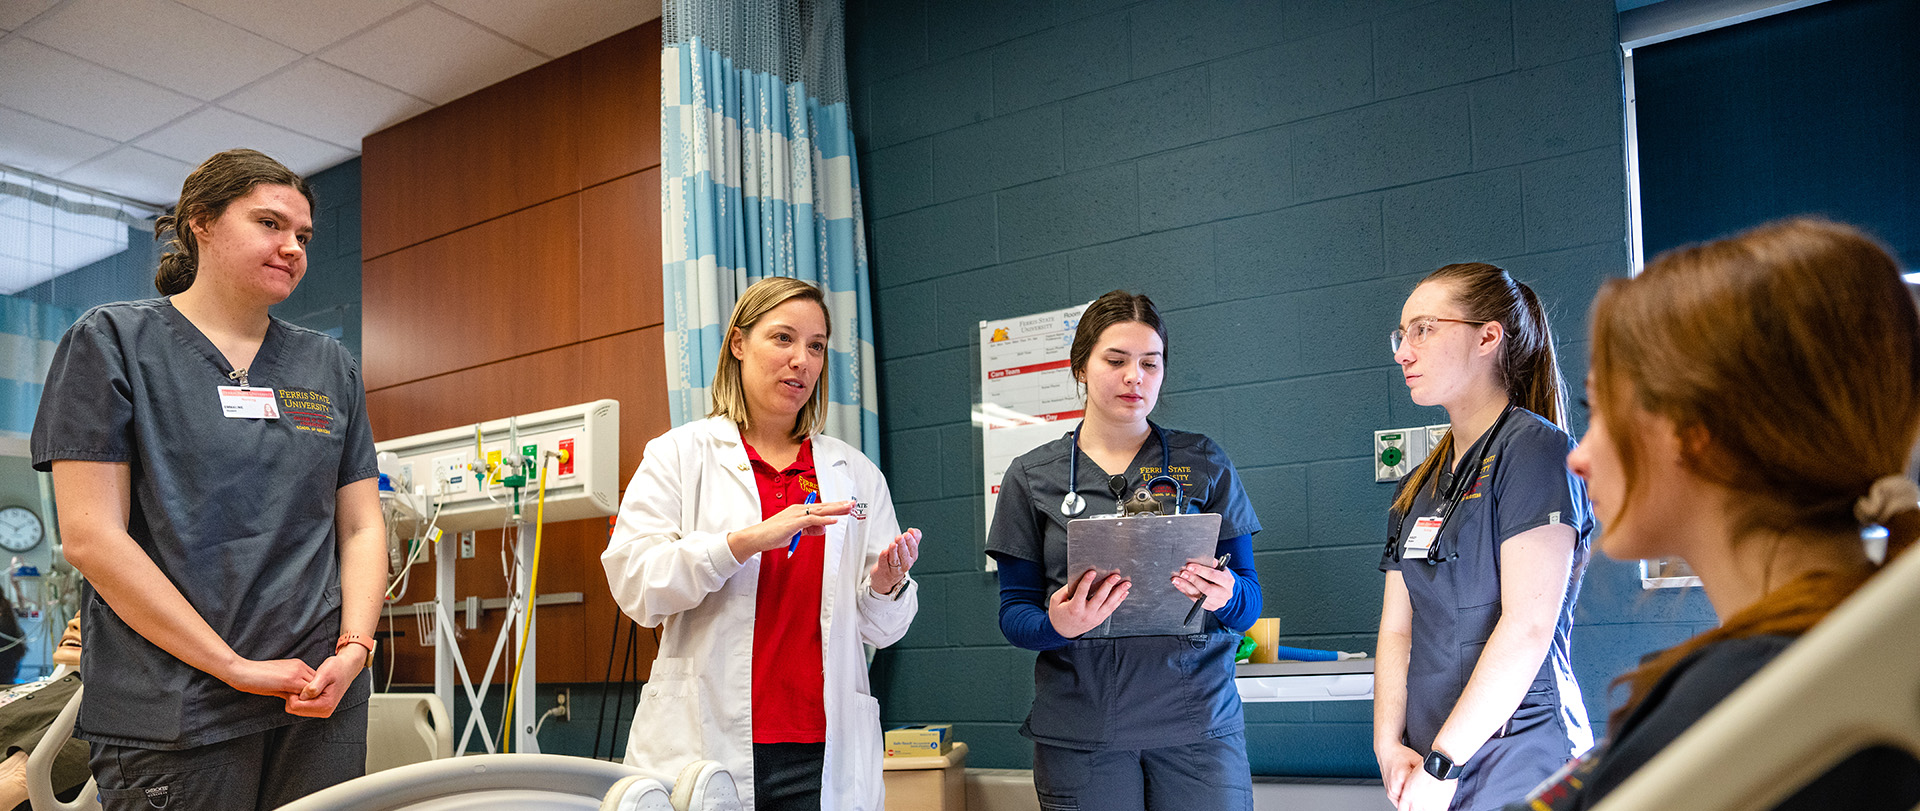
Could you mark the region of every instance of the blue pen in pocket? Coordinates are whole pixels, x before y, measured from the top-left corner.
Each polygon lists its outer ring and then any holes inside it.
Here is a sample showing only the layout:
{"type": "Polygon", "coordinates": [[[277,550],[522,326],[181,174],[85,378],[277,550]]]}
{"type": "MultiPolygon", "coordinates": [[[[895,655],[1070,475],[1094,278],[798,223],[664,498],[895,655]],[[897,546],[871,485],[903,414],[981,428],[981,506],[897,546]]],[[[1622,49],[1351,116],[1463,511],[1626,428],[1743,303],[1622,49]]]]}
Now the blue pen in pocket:
{"type": "MultiPolygon", "coordinates": [[[[788,551],[790,555],[797,550],[797,546],[801,537],[805,531],[804,529],[795,533],[791,539],[788,551]]],[[[817,491],[810,491],[802,504],[811,504],[818,503],[819,499],[817,491]]]]}

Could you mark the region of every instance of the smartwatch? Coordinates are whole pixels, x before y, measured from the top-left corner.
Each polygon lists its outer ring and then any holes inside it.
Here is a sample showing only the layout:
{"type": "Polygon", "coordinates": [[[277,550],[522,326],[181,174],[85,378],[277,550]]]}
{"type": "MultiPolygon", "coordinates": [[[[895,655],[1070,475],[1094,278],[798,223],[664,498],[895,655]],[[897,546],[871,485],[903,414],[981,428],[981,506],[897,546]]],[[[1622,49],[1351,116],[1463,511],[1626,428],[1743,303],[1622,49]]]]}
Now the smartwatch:
{"type": "Polygon", "coordinates": [[[1464,770],[1464,764],[1457,764],[1445,754],[1436,749],[1430,752],[1423,761],[1423,768],[1425,772],[1439,780],[1450,780],[1457,779],[1464,770]]]}

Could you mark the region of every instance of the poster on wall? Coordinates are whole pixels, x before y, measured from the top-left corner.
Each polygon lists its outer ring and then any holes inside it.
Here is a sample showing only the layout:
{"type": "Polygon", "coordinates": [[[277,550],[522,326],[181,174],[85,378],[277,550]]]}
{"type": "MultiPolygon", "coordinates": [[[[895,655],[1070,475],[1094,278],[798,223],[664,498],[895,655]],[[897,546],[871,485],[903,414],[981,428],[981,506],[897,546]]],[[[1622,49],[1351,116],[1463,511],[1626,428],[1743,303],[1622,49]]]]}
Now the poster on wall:
{"type": "Polygon", "coordinates": [[[1069,352],[1075,330],[1088,303],[1062,309],[1012,318],[979,322],[980,398],[973,410],[973,421],[980,435],[985,526],[991,528],[999,490],[1006,469],[1015,458],[1062,435],[1082,414],[1082,403],[1069,367],[1069,352]]]}

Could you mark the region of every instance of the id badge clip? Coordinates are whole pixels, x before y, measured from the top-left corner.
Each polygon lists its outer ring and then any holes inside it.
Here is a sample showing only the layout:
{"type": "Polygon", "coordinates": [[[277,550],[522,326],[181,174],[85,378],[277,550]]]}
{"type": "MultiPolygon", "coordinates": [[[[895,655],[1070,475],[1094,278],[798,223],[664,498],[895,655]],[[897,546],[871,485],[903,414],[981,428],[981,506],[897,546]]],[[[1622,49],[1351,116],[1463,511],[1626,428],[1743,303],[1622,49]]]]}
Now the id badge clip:
{"type": "Polygon", "coordinates": [[[219,386],[218,389],[223,417],[238,419],[260,419],[277,420],[279,416],[275,390],[268,388],[251,388],[239,386],[219,386]]]}
{"type": "Polygon", "coordinates": [[[1445,520],[1439,515],[1419,518],[1407,536],[1402,547],[1402,559],[1429,560],[1439,532],[1445,520]]]}

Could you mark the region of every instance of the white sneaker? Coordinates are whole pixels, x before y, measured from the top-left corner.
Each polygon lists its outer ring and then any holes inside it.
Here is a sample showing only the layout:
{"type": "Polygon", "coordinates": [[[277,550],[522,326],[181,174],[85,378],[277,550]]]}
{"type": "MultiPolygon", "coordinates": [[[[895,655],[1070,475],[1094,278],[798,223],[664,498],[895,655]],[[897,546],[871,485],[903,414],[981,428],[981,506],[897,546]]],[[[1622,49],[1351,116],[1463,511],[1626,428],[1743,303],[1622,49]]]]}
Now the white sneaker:
{"type": "Polygon", "coordinates": [[[665,786],[655,779],[638,775],[633,775],[621,779],[612,786],[600,806],[600,811],[673,811],[674,807],[669,793],[665,786]]]}
{"type": "Polygon", "coordinates": [[[713,761],[694,761],[683,768],[675,782],[671,796],[673,811],[744,811],[735,783],[723,765],[713,761]]]}

